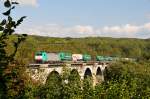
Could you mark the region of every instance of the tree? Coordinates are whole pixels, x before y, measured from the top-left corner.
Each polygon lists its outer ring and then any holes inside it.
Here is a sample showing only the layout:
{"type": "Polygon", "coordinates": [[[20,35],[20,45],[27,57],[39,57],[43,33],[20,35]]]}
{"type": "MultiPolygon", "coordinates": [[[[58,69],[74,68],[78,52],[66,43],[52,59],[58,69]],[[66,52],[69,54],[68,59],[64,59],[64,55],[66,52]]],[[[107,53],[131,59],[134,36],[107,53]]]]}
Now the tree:
{"type": "Polygon", "coordinates": [[[17,2],[9,1],[11,0],[6,0],[4,3],[4,7],[8,9],[7,11],[2,14],[6,17],[6,18],[1,21],[0,24],[0,56],[0,79],[1,91],[4,93],[1,93],[1,97],[3,98],[7,98],[7,99],[11,98],[15,98],[19,93],[20,95],[20,90],[14,90],[17,88],[15,88],[16,86],[15,85],[20,83],[21,79],[18,78],[18,72],[15,64],[17,63],[15,62],[14,61],[14,57],[16,53],[21,42],[24,41],[27,35],[25,34],[20,35],[16,35],[18,39],[12,42],[12,46],[14,47],[14,50],[9,56],[6,50],[7,44],[8,46],[7,41],[10,37],[10,36],[14,34],[15,30],[22,22],[26,16],[21,17],[20,19],[16,21],[11,17],[11,13],[15,8],[18,3],[17,2]]]}
{"type": "Polygon", "coordinates": [[[91,77],[88,76],[88,77],[83,80],[83,89],[82,93],[83,99],[93,99],[94,94],[93,91],[93,86],[91,77]]]}
{"type": "Polygon", "coordinates": [[[39,90],[38,96],[42,98],[43,99],[62,99],[61,95],[62,85],[61,86],[62,83],[60,75],[55,71],[54,71],[52,72],[51,72],[47,79],[46,84],[41,87],[41,90],[39,90]]]}
{"type": "Polygon", "coordinates": [[[70,98],[68,99],[81,99],[82,95],[82,93],[81,86],[82,88],[81,83],[80,76],[77,70],[73,69],[70,74],[68,78],[68,85],[71,90],[70,91],[70,98]]]}

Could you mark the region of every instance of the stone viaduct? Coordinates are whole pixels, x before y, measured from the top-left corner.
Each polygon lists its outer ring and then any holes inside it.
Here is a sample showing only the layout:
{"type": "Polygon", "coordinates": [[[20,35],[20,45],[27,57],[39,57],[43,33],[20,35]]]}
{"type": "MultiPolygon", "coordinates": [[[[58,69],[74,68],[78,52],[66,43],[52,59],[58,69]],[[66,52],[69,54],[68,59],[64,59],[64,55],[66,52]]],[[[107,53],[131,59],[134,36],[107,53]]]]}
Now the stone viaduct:
{"type": "Polygon", "coordinates": [[[60,75],[62,74],[64,65],[72,71],[72,70],[76,70],[77,71],[81,78],[81,80],[84,79],[87,75],[92,76],[93,79],[93,83],[94,85],[100,82],[104,81],[104,74],[105,70],[109,64],[110,63],[100,62],[95,62],[93,63],[72,63],[58,64],[54,63],[56,64],[30,64],[28,70],[27,70],[30,75],[32,78],[33,79],[41,82],[44,83],[46,82],[47,78],[50,74],[51,73],[54,71],[56,72],[60,75]]]}

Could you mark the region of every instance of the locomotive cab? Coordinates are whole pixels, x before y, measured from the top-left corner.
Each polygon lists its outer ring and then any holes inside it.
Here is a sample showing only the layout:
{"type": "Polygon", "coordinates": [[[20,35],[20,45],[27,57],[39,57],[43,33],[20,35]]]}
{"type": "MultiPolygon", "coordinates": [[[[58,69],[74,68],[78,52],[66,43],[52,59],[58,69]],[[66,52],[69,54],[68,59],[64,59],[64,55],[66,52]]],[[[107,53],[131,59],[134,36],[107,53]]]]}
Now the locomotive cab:
{"type": "Polygon", "coordinates": [[[47,62],[47,53],[43,51],[39,51],[41,52],[36,52],[35,55],[35,59],[36,63],[43,63],[47,62]]]}

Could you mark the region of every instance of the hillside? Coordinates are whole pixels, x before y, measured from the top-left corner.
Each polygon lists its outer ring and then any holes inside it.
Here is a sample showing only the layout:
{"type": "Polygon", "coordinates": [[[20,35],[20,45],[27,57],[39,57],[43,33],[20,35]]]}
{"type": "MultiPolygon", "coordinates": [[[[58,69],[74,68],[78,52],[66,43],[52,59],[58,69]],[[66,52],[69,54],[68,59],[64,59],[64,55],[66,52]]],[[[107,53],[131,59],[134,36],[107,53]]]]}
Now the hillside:
{"type": "MultiPolygon", "coordinates": [[[[33,62],[33,57],[35,52],[38,51],[54,52],[58,52],[62,51],[65,52],[76,53],[89,54],[93,56],[93,57],[97,55],[112,56],[123,57],[127,57],[136,58],[142,60],[149,60],[150,58],[150,40],[148,39],[143,39],[125,38],[113,38],[95,37],[77,38],[58,38],[50,37],[32,36],[28,36],[25,42],[21,44],[21,45],[18,50],[16,57],[16,59],[25,63],[33,62]]],[[[11,48],[9,48],[10,46],[7,48],[9,53],[10,51],[11,53],[11,48]]],[[[10,41],[16,38],[14,37],[12,37],[10,41]]]]}

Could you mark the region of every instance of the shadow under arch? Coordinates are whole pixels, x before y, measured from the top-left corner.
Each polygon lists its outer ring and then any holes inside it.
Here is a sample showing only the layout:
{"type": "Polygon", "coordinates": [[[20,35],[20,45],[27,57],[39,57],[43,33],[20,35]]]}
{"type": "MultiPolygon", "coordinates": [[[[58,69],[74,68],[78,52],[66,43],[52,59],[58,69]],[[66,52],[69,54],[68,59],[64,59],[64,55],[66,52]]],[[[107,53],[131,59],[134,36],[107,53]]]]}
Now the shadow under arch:
{"type": "Polygon", "coordinates": [[[92,79],[92,73],[90,69],[88,67],[85,71],[84,75],[84,79],[88,77],[91,77],[92,79]]]}
{"type": "Polygon", "coordinates": [[[96,75],[102,75],[102,72],[100,67],[98,67],[97,70],[96,75]]]}
{"type": "MultiPolygon", "coordinates": [[[[85,71],[84,75],[83,86],[83,90],[87,90],[88,88],[88,90],[92,88],[93,84],[93,78],[92,73],[90,69],[91,68],[87,68],[85,71]]],[[[85,91],[85,93],[86,93],[86,92],[85,91]]]]}
{"type": "Polygon", "coordinates": [[[102,72],[100,67],[98,67],[96,73],[96,83],[102,82],[102,72]]]}
{"type": "Polygon", "coordinates": [[[108,67],[105,67],[104,74],[103,72],[104,77],[104,81],[108,81],[106,80],[110,79],[111,74],[110,76],[109,73],[108,67]]]}
{"type": "Polygon", "coordinates": [[[60,74],[56,71],[52,71],[48,76],[46,80],[46,84],[52,83],[56,84],[54,83],[60,83],[62,80],[60,74]]]}

